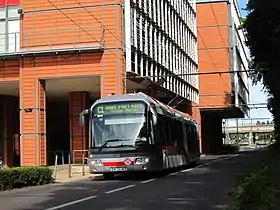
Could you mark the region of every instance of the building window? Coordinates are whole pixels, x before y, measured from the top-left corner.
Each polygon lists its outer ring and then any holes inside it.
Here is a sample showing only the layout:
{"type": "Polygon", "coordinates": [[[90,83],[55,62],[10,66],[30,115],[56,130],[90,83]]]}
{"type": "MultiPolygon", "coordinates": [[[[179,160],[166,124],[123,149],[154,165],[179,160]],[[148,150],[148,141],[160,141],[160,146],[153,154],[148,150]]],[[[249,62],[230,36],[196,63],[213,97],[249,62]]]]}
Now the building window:
{"type": "Polygon", "coordinates": [[[0,7],[0,53],[5,53],[9,52],[11,53],[16,52],[19,50],[20,42],[20,33],[19,35],[20,29],[20,23],[18,11],[19,6],[6,6],[4,7],[0,7]]]}

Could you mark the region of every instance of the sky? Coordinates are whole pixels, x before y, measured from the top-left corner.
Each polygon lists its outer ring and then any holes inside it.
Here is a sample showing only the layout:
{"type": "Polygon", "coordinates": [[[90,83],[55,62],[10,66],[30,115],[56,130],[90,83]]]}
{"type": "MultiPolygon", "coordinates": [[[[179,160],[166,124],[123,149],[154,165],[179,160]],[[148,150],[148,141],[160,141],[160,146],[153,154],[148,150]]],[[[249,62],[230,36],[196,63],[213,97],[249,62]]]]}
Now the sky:
{"type": "MultiPolygon", "coordinates": [[[[249,92],[250,90],[250,99],[249,104],[262,103],[266,103],[267,100],[267,96],[262,89],[263,88],[262,84],[260,84],[252,86],[252,82],[250,80],[249,92]]],[[[265,108],[262,108],[258,109],[251,109],[250,113],[250,117],[254,119],[255,118],[268,118],[271,120],[272,120],[272,116],[270,112],[265,108]]],[[[239,7],[242,14],[242,16],[246,16],[246,11],[241,10],[243,8],[245,8],[248,1],[249,0],[238,0],[239,7]]],[[[239,123],[249,123],[249,121],[245,119],[244,120],[240,119],[239,118],[239,123]]],[[[262,121],[266,121],[268,119],[256,119],[252,121],[256,121],[258,120],[262,121]]],[[[230,124],[235,123],[236,123],[236,120],[231,120],[230,124]]],[[[266,107],[266,105],[255,105],[257,106],[266,107]]]]}

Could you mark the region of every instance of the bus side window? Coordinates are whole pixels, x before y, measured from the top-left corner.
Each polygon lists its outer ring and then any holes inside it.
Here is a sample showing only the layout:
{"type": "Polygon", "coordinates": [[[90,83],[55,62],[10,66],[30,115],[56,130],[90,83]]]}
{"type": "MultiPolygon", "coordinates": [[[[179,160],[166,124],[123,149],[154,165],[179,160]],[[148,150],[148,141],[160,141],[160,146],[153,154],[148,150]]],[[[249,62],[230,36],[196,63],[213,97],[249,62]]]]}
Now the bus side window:
{"type": "Polygon", "coordinates": [[[148,132],[149,130],[149,135],[148,135],[150,139],[151,144],[155,144],[156,139],[156,135],[155,128],[153,125],[152,119],[149,119],[148,123],[149,121],[148,132]]]}
{"type": "Polygon", "coordinates": [[[170,145],[170,125],[168,119],[169,118],[163,117],[164,121],[163,119],[164,126],[165,136],[165,144],[164,144],[165,146],[170,145]]]}
{"type": "Polygon", "coordinates": [[[193,127],[193,131],[194,141],[194,150],[195,148],[198,152],[199,150],[199,139],[197,127],[195,125],[191,126],[193,127]]]}
{"type": "Polygon", "coordinates": [[[172,123],[172,132],[171,130],[172,135],[172,139],[173,143],[174,146],[178,146],[178,141],[179,143],[178,139],[178,135],[180,133],[178,133],[179,131],[177,125],[177,120],[174,119],[172,123]]]}
{"type": "Polygon", "coordinates": [[[193,148],[192,141],[193,137],[192,136],[191,125],[187,123],[184,125],[186,125],[186,129],[187,139],[188,148],[190,153],[192,153],[193,148]]]}
{"type": "Polygon", "coordinates": [[[169,127],[168,125],[169,133],[169,137],[170,135],[169,139],[170,137],[169,144],[171,146],[175,146],[176,133],[175,135],[174,132],[174,119],[170,119],[168,120],[169,124],[168,123],[169,127]]]}
{"type": "Polygon", "coordinates": [[[164,117],[161,115],[160,114],[158,118],[157,131],[158,135],[156,136],[158,137],[157,140],[158,144],[161,145],[165,145],[166,139],[166,132],[164,123],[165,121],[164,122],[164,117]]]}
{"type": "Polygon", "coordinates": [[[175,142],[175,145],[181,147],[183,146],[183,138],[182,125],[181,121],[177,120],[174,120],[173,131],[174,138],[175,142]]]}
{"type": "Polygon", "coordinates": [[[169,134],[168,137],[169,137],[168,140],[168,146],[174,146],[174,138],[173,134],[174,136],[173,129],[173,120],[168,118],[167,119],[167,124],[166,129],[167,129],[169,134]]]}
{"type": "Polygon", "coordinates": [[[190,140],[191,144],[190,142],[191,146],[191,151],[194,152],[198,152],[196,151],[197,145],[197,134],[196,127],[193,125],[191,125],[190,128],[191,142],[190,140]]]}

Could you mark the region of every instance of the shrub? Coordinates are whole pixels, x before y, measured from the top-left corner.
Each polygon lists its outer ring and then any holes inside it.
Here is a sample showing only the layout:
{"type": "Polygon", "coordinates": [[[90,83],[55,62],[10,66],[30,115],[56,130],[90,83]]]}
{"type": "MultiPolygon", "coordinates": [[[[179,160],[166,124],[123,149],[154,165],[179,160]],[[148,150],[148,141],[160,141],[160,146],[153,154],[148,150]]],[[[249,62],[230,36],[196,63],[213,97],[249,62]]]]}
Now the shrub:
{"type": "Polygon", "coordinates": [[[262,209],[266,210],[273,209],[280,209],[280,179],[279,181],[280,173],[280,158],[279,151],[275,151],[274,149],[270,149],[270,150],[263,152],[263,156],[257,167],[251,169],[249,173],[242,177],[237,183],[234,189],[232,195],[229,210],[255,210],[262,209]]]}
{"type": "Polygon", "coordinates": [[[2,171],[0,171],[0,191],[8,190],[16,188],[20,188],[30,186],[34,186],[48,184],[53,182],[54,180],[52,177],[52,169],[51,169],[47,167],[17,167],[13,168],[9,168],[5,169],[2,171]]]}

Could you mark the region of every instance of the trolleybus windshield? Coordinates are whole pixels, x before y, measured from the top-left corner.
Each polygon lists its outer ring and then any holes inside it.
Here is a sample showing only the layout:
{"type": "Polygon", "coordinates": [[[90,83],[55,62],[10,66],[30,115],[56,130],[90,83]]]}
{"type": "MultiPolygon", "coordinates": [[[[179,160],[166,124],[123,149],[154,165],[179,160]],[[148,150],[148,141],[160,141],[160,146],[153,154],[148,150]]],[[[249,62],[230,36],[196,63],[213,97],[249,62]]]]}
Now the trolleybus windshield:
{"type": "Polygon", "coordinates": [[[122,102],[120,103],[116,103],[100,104],[95,107],[93,111],[93,138],[92,147],[98,148],[102,149],[106,147],[122,147],[129,146],[127,147],[137,146],[141,144],[148,144],[147,125],[146,120],[145,107],[146,105],[142,102],[122,102]]]}

